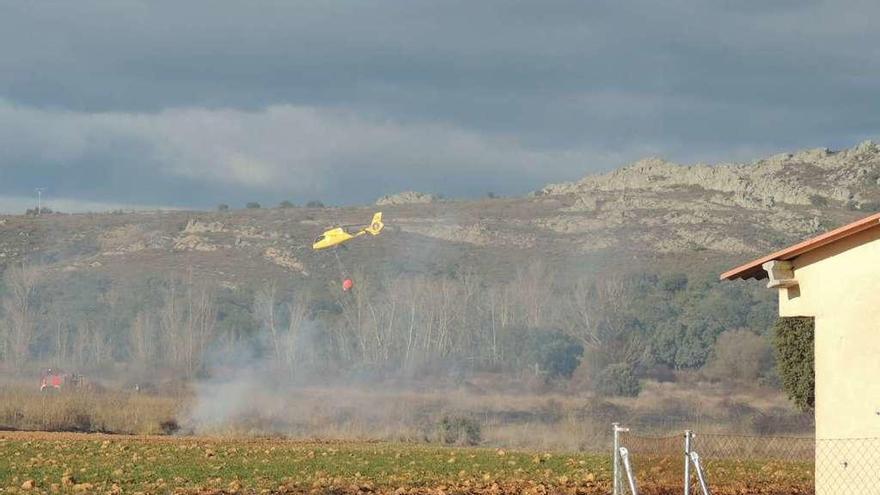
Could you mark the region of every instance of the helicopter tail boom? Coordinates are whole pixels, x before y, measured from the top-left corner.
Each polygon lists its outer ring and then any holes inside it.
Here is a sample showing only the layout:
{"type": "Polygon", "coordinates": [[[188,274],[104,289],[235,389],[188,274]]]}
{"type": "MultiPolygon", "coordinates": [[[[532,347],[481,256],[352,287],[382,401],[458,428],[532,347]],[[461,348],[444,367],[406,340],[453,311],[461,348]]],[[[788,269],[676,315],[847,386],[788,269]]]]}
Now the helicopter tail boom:
{"type": "Polygon", "coordinates": [[[363,230],[367,232],[374,236],[379,234],[384,227],[384,223],[382,221],[382,212],[375,213],[369,226],[363,230]]]}

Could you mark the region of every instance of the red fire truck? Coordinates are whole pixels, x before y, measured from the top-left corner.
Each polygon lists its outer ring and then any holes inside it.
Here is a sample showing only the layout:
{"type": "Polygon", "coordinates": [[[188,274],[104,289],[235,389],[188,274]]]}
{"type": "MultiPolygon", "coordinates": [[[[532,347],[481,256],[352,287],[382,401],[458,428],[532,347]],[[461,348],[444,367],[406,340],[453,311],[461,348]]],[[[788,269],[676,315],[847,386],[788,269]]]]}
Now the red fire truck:
{"type": "Polygon", "coordinates": [[[63,388],[76,387],[82,384],[83,380],[83,376],[75,373],[62,372],[64,371],[49,368],[44,370],[41,374],[40,387],[40,391],[53,390],[51,389],[59,390],[63,388]]]}

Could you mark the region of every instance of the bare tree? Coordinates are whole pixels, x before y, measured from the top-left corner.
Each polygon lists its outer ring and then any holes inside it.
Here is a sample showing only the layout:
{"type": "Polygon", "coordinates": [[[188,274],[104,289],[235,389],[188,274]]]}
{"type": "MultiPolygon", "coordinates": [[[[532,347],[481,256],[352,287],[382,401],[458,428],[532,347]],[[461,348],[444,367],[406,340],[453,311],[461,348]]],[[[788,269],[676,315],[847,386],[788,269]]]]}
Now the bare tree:
{"type": "Polygon", "coordinates": [[[568,294],[564,321],[566,329],[571,336],[579,340],[585,348],[598,347],[601,343],[599,332],[600,323],[606,310],[606,302],[612,291],[597,290],[595,284],[584,279],[580,279],[568,294]]]}
{"type": "Polygon", "coordinates": [[[546,265],[538,259],[518,271],[513,286],[517,306],[522,312],[519,323],[534,328],[543,326],[548,319],[549,302],[553,295],[553,279],[546,265]]]}
{"type": "MultiPolygon", "coordinates": [[[[372,282],[363,272],[357,272],[354,277],[359,282],[357,287],[352,291],[339,296],[339,303],[345,323],[339,338],[340,344],[351,339],[356,348],[358,359],[365,363],[375,362],[373,353],[375,333],[374,327],[375,323],[370,310],[370,297],[376,297],[372,282]]],[[[344,347],[341,350],[344,354],[348,354],[344,347]]]]}
{"type": "Polygon", "coordinates": [[[283,340],[283,352],[284,362],[289,372],[292,376],[302,365],[301,361],[304,359],[310,359],[314,357],[314,349],[303,348],[304,341],[303,330],[308,322],[308,300],[297,293],[287,304],[287,311],[288,317],[286,334],[283,340]]]}
{"type": "Polygon", "coordinates": [[[5,350],[7,360],[19,365],[30,357],[30,346],[36,335],[36,318],[37,310],[36,291],[42,272],[38,267],[26,265],[12,266],[5,272],[4,279],[7,294],[3,300],[2,305],[4,310],[5,350]]]}
{"type": "Polygon", "coordinates": [[[193,376],[198,369],[210,339],[214,336],[217,310],[214,294],[211,288],[203,283],[196,283],[190,271],[181,295],[176,279],[170,278],[165,292],[163,304],[159,312],[159,326],[161,330],[162,339],[166,344],[167,361],[180,369],[189,377],[193,376]]]}
{"type": "Polygon", "coordinates": [[[158,351],[157,332],[156,323],[151,312],[143,311],[139,311],[135,317],[131,324],[129,335],[129,344],[130,356],[133,363],[143,368],[153,363],[158,351]]]}
{"type": "Polygon", "coordinates": [[[283,345],[279,332],[276,312],[277,298],[277,286],[272,282],[258,290],[255,295],[253,308],[254,316],[259,326],[261,332],[267,334],[272,347],[272,357],[276,365],[281,365],[283,361],[282,351],[283,345]]]}
{"type": "Polygon", "coordinates": [[[188,376],[193,376],[200,366],[209,342],[215,333],[217,310],[214,294],[211,288],[204,284],[194,284],[190,278],[187,293],[187,315],[185,328],[186,332],[185,339],[185,353],[184,368],[188,376]]]}
{"type": "Polygon", "coordinates": [[[159,324],[161,332],[161,339],[166,344],[164,362],[170,365],[178,365],[182,360],[182,351],[180,343],[182,339],[183,312],[178,301],[176,282],[174,279],[169,279],[168,285],[163,294],[163,303],[159,310],[159,324]]]}
{"type": "Polygon", "coordinates": [[[64,363],[68,362],[72,337],[71,329],[72,325],[68,316],[53,306],[53,309],[49,311],[47,325],[51,340],[52,351],[54,360],[59,363],[64,363]]]}
{"type": "Polygon", "coordinates": [[[587,351],[585,359],[592,359],[600,366],[617,363],[636,364],[644,358],[647,347],[640,333],[631,327],[627,312],[627,305],[631,303],[632,294],[629,286],[624,280],[617,278],[603,278],[593,281],[579,280],[569,292],[563,325],[568,334],[580,341],[587,351]]]}

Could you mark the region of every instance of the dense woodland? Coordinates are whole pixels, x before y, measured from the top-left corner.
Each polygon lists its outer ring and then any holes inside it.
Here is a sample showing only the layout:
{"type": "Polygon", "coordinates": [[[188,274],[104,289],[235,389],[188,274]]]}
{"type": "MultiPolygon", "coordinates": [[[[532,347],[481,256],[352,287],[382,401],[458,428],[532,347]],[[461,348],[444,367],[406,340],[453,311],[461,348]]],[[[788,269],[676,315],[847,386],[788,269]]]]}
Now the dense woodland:
{"type": "Polygon", "coordinates": [[[164,273],[151,278],[118,280],[97,272],[50,272],[36,264],[7,267],[1,281],[0,356],[5,369],[33,370],[36,365],[82,370],[124,369],[133,374],[173,374],[189,378],[206,376],[238,363],[257,363],[294,380],[406,377],[415,378],[462,376],[477,372],[492,372],[562,381],[611,395],[638,394],[640,377],[662,378],[674,370],[701,370],[709,378],[777,383],[769,337],[776,314],[772,294],[756,284],[719,282],[715,274],[653,273],[633,275],[593,275],[575,281],[539,262],[522,268],[504,283],[462,268],[442,275],[356,275],[357,288],[348,294],[328,286],[282,286],[271,284],[236,288],[200,281],[187,273],[164,273]]]}

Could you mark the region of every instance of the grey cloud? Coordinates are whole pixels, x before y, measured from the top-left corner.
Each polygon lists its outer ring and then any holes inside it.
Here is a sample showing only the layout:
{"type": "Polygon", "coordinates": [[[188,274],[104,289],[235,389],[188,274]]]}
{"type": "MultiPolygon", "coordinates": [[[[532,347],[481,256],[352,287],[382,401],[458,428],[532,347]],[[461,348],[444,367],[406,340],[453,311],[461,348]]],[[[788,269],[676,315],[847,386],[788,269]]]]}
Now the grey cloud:
{"type": "Polygon", "coordinates": [[[65,179],[70,189],[105,200],[110,189],[143,202],[207,202],[218,196],[280,195],[277,171],[296,166],[301,194],[319,194],[333,188],[354,188],[351,198],[374,197],[390,187],[444,187],[452,195],[523,191],[550,181],[573,178],[652,152],[678,161],[748,159],[770,152],[817,146],[846,146],[879,133],[880,118],[871,105],[880,99],[880,34],[870,22],[880,16],[880,3],[865,1],[684,1],[517,1],[159,2],[85,0],[78,2],[19,2],[0,5],[0,98],[40,119],[71,112],[74,123],[58,123],[42,135],[24,121],[0,122],[0,140],[16,142],[24,160],[4,158],[2,175],[18,193],[60,171],[75,168],[85,173],[65,179]],[[298,149],[283,146],[288,139],[295,142],[333,139],[348,146],[298,149]],[[301,120],[307,108],[335,130],[324,136],[301,120]],[[436,152],[430,161],[408,145],[435,137],[423,146],[436,152]],[[202,163],[211,163],[218,179],[204,181],[202,163]],[[23,152],[33,140],[48,150],[23,152]],[[284,136],[278,125],[290,125],[297,131],[284,136]],[[369,193],[361,191],[367,178],[374,180],[369,193]],[[85,121],[90,132],[72,132],[85,121]],[[252,172],[235,174],[248,162],[252,172]]]}
{"type": "Polygon", "coordinates": [[[586,149],[560,151],[530,149],[510,137],[488,137],[475,132],[437,124],[407,125],[339,110],[283,105],[252,111],[228,109],[175,109],[152,113],[46,111],[0,103],[0,144],[7,152],[0,160],[0,182],[15,186],[5,192],[27,196],[33,187],[51,184],[56,195],[73,198],[153,204],[209,206],[221,202],[269,198],[306,199],[317,196],[332,204],[371,201],[381,194],[417,187],[443,193],[451,190],[480,195],[489,190],[523,192],[524,184],[539,184],[540,177],[558,177],[571,168],[593,159],[612,160],[621,158],[586,149]]]}

